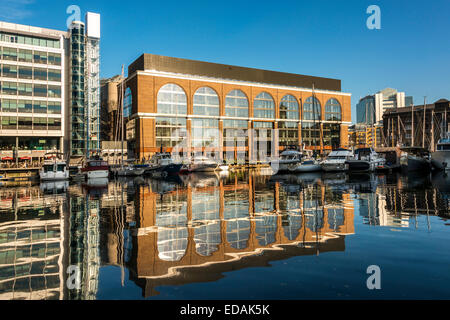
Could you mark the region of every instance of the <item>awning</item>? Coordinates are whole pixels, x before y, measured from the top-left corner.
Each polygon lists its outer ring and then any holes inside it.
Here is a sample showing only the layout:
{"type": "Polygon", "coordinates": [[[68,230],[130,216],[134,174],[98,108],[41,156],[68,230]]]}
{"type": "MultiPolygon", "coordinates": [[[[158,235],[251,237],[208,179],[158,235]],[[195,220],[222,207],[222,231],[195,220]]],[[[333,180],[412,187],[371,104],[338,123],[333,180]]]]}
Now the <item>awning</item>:
{"type": "Polygon", "coordinates": [[[31,160],[31,157],[27,156],[23,156],[23,157],[18,158],[21,160],[31,160]]]}
{"type": "Polygon", "coordinates": [[[11,157],[4,157],[0,160],[5,161],[10,161],[15,160],[11,157]]]}

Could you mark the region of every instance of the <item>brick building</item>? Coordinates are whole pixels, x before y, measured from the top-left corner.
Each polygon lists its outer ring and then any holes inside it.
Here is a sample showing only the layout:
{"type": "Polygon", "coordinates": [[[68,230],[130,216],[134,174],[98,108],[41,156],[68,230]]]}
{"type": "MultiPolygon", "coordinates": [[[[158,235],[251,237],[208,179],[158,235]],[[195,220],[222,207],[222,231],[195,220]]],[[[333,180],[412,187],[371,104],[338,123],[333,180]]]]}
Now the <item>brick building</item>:
{"type": "Polygon", "coordinates": [[[124,112],[129,120],[127,124],[127,136],[131,153],[137,158],[146,158],[161,150],[172,152],[175,146],[188,153],[209,152],[218,158],[232,162],[239,158],[237,153],[245,154],[245,160],[254,160],[255,150],[259,148],[261,140],[267,142],[270,151],[272,141],[278,140],[281,149],[292,145],[325,152],[335,148],[348,146],[348,127],[351,123],[351,94],[341,92],[341,80],[331,79],[240,67],[197,61],[144,54],[129,66],[125,94],[124,112]],[[280,129],[277,133],[267,129],[280,129]],[[270,135],[278,133],[278,139],[270,135]]]}

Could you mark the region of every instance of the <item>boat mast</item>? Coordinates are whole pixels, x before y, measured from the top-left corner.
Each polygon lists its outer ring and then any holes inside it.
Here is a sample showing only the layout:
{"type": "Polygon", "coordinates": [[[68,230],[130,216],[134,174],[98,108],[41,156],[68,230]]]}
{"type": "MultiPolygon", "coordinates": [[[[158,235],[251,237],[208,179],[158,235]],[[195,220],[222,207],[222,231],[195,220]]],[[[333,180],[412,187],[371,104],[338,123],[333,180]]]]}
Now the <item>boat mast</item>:
{"type": "Polygon", "coordinates": [[[121,168],[123,171],[123,165],[124,159],[123,155],[124,149],[124,118],[123,120],[124,114],[123,115],[124,110],[124,106],[123,102],[124,98],[124,65],[122,65],[122,73],[121,92],[121,99],[119,102],[121,106],[120,110],[121,114],[120,113],[121,121],[121,168]]]}
{"type": "Polygon", "coordinates": [[[422,140],[422,147],[425,148],[425,131],[426,121],[425,123],[426,119],[426,95],[424,98],[424,106],[423,113],[424,111],[423,118],[423,123],[422,140]]]}
{"type": "Polygon", "coordinates": [[[411,147],[413,147],[415,143],[415,139],[414,124],[414,106],[415,105],[411,104],[411,113],[412,119],[411,136],[412,138],[411,143],[411,147]]]}

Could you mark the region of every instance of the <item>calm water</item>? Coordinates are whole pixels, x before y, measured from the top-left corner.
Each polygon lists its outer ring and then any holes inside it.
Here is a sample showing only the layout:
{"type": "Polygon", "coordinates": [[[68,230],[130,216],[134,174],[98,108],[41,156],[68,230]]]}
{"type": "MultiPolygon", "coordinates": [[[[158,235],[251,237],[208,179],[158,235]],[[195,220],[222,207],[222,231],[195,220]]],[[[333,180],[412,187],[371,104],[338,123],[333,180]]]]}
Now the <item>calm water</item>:
{"type": "Polygon", "coordinates": [[[98,181],[87,184],[53,183],[27,187],[0,188],[0,299],[333,299],[450,298],[450,178],[442,173],[432,176],[317,174],[289,175],[272,177],[267,170],[234,172],[227,175],[192,175],[165,181],[139,178],[113,181],[98,181]],[[367,290],[367,268],[375,264],[381,269],[381,290],[367,290]],[[74,284],[75,274],[80,276],[79,288],[69,289],[66,284],[74,284]]]}

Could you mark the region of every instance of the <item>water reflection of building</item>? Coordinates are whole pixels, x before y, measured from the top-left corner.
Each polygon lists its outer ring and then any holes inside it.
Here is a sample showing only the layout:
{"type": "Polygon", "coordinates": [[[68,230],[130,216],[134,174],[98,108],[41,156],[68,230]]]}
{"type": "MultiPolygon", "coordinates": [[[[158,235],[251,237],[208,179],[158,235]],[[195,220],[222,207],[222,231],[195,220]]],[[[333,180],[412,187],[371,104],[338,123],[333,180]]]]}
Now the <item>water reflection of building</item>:
{"type": "Polygon", "coordinates": [[[270,260],[284,259],[291,256],[314,254],[325,251],[343,251],[345,247],[343,234],[354,234],[353,215],[353,206],[347,194],[336,194],[323,185],[309,185],[297,190],[290,185],[279,182],[269,183],[269,177],[251,175],[241,179],[233,175],[227,180],[217,180],[216,184],[203,185],[196,187],[188,184],[186,188],[179,186],[164,194],[155,192],[150,188],[141,188],[136,198],[136,235],[133,239],[133,251],[129,265],[131,277],[142,287],[144,296],[155,294],[153,287],[160,285],[179,284],[200,281],[210,281],[220,278],[222,272],[258,265],[266,265],[270,260]]]}
{"type": "Polygon", "coordinates": [[[63,261],[65,253],[64,242],[64,195],[43,196],[38,186],[28,188],[0,189],[0,196],[0,300],[13,299],[63,299],[63,280],[64,274],[63,261]]]}

